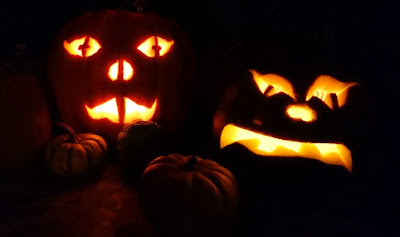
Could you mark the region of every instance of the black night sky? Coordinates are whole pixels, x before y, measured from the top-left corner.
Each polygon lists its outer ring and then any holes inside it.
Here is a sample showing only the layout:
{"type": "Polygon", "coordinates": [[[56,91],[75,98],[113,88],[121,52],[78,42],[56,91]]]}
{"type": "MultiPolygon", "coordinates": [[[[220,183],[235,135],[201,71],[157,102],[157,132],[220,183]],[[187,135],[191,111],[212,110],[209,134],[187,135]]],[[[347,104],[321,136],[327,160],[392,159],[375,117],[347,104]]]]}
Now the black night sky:
{"type": "MultiPolygon", "coordinates": [[[[221,0],[217,1],[145,0],[146,4],[145,11],[152,11],[175,20],[186,30],[195,48],[198,61],[197,70],[198,87],[196,92],[198,97],[196,101],[204,106],[201,101],[207,101],[208,91],[214,92],[219,89],[212,89],[213,84],[207,78],[207,69],[215,67],[219,55],[240,42],[265,41],[272,47],[278,47],[298,60],[317,61],[319,57],[326,64],[336,66],[351,72],[369,88],[371,109],[368,120],[371,130],[371,140],[377,140],[375,150],[380,156],[376,168],[372,170],[378,178],[371,186],[375,189],[377,202],[382,203],[380,214],[385,215],[385,210],[397,210],[400,187],[398,172],[400,163],[400,158],[391,147],[400,142],[398,120],[394,110],[399,107],[399,78],[400,49],[399,10],[393,1],[342,1],[326,0],[322,1],[310,0],[297,1],[281,0],[221,0]]],[[[55,34],[70,20],[89,10],[126,8],[132,0],[69,0],[65,1],[45,0],[32,1],[22,0],[5,0],[0,5],[0,67],[19,57],[28,60],[44,62],[49,48],[55,34]]],[[[386,228],[392,224],[399,224],[394,221],[381,224],[386,228]]]]}

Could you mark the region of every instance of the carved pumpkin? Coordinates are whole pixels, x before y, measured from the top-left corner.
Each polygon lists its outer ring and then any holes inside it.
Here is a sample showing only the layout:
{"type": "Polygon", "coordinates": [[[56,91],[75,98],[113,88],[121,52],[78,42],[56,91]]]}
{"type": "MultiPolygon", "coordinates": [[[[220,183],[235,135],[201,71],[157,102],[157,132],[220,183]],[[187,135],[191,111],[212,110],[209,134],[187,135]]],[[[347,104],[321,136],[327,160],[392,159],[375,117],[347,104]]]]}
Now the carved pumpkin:
{"type": "Polygon", "coordinates": [[[0,79],[0,106],[2,109],[2,121],[0,124],[1,129],[0,158],[0,169],[1,173],[13,172],[30,167],[38,162],[43,153],[45,145],[50,139],[51,127],[49,107],[45,97],[44,92],[37,78],[20,72],[1,72],[0,79]]]}
{"type": "Polygon", "coordinates": [[[144,212],[158,229],[159,231],[168,236],[211,236],[227,225],[231,221],[236,209],[238,199],[237,194],[236,180],[231,172],[214,161],[200,158],[195,156],[185,156],[177,154],[172,154],[165,156],[161,156],[155,159],[151,162],[143,173],[141,182],[140,197],[140,202],[144,212]]]}
{"type": "Polygon", "coordinates": [[[353,168],[352,146],[357,144],[361,129],[360,125],[364,120],[361,113],[366,103],[365,89],[363,85],[355,80],[347,70],[333,63],[316,61],[302,56],[303,62],[299,64],[298,55],[293,54],[273,53],[271,48],[262,47],[260,42],[251,42],[251,44],[244,44],[237,48],[224,67],[220,66],[222,73],[216,74],[222,77],[220,81],[231,81],[221,98],[213,120],[214,133],[218,137],[221,149],[235,142],[245,147],[257,156],[267,158],[304,158],[330,165],[344,168],[350,172],[353,168]]]}
{"type": "MultiPolygon", "coordinates": [[[[217,131],[221,131],[220,140],[221,149],[236,142],[246,147],[255,154],[263,156],[286,157],[298,157],[314,159],[330,165],[341,165],[351,172],[352,168],[352,158],[350,149],[339,141],[335,142],[325,142],[317,138],[331,129],[338,129],[338,116],[342,115],[339,110],[346,105],[349,90],[358,83],[354,82],[342,82],[328,75],[319,75],[312,84],[303,98],[297,94],[288,79],[276,74],[261,74],[255,70],[249,70],[254,86],[255,99],[265,106],[263,112],[250,111],[244,107],[239,108],[235,106],[241,106],[245,103],[225,102],[233,104],[227,105],[244,114],[244,119],[253,119],[248,121],[233,120],[224,112],[218,112],[215,117],[215,127],[217,131]],[[283,137],[291,137],[294,139],[287,139],[274,136],[274,132],[286,135],[283,137]],[[305,136],[304,134],[310,138],[306,140],[297,139],[305,136]],[[261,131],[251,128],[253,127],[264,127],[261,131]],[[334,111],[340,115],[332,114],[334,111]],[[246,122],[252,122],[247,126],[246,122]],[[270,107],[268,102],[273,103],[270,107]],[[249,113],[254,117],[249,117],[249,113]],[[295,135],[290,135],[291,131],[295,135]],[[328,130],[320,130],[325,128],[328,130]]],[[[229,96],[240,93],[239,90],[231,89],[229,96]]],[[[237,112],[235,116],[241,116],[237,112]]],[[[332,137],[335,135],[332,130],[332,137]]]]}
{"type": "Polygon", "coordinates": [[[354,217],[358,204],[356,179],[359,175],[365,161],[364,153],[367,149],[362,140],[370,130],[364,126],[365,116],[370,116],[364,110],[368,104],[363,84],[359,77],[354,77],[354,72],[334,64],[323,63],[301,56],[301,61],[291,54],[283,54],[286,58],[280,59],[268,53],[271,49],[260,43],[249,45],[245,44],[238,46],[226,62],[217,64],[220,68],[214,77],[219,77],[226,87],[215,113],[213,123],[214,131],[220,149],[214,157],[221,164],[230,169],[237,179],[241,192],[241,213],[236,232],[257,235],[272,236],[282,232],[282,225],[285,229],[308,235],[315,233],[315,226],[333,225],[320,233],[334,233],[341,225],[354,217]]]}
{"type": "Polygon", "coordinates": [[[81,134],[76,134],[71,128],[64,124],[60,123],[55,124],[62,127],[67,130],[67,134],[54,137],[47,146],[46,151],[46,161],[52,173],[60,177],[64,177],[73,181],[73,179],[88,176],[98,171],[102,164],[105,155],[107,151],[107,145],[103,138],[97,135],[89,133],[81,134]]]}
{"type": "Polygon", "coordinates": [[[192,77],[193,68],[191,48],[181,29],[172,21],[154,14],[137,13],[120,10],[107,10],[86,13],[66,25],[57,36],[53,47],[49,55],[48,68],[48,73],[59,110],[60,121],[68,124],[78,132],[83,131],[88,131],[115,139],[118,133],[122,130],[123,126],[136,120],[155,121],[169,127],[176,128],[185,116],[191,93],[192,77]]]}

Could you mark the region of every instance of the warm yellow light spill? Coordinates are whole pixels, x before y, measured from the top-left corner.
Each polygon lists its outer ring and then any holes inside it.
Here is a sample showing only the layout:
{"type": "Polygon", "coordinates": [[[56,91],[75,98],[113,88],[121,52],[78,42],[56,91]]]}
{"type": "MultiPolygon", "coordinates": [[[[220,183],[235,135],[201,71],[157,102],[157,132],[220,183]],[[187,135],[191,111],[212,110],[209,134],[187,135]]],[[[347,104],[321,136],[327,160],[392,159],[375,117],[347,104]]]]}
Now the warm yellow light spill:
{"type": "Polygon", "coordinates": [[[137,47],[137,49],[147,56],[150,57],[155,57],[155,51],[153,47],[154,46],[156,45],[155,37],[153,36],[152,36],[148,38],[142,43],[137,47]]]}
{"type": "Polygon", "coordinates": [[[134,73],[133,67],[132,67],[130,63],[124,60],[123,61],[123,80],[128,81],[133,77],[134,73]]]}
{"type": "Polygon", "coordinates": [[[166,40],[162,38],[157,36],[157,39],[158,45],[160,48],[159,55],[162,56],[163,56],[169,52],[171,48],[174,43],[174,41],[173,40],[169,41],[166,40]]]}
{"type": "Polygon", "coordinates": [[[332,165],[339,165],[345,167],[350,173],[352,169],[352,159],[350,150],[342,144],[328,143],[319,143],[303,142],[284,140],[261,134],[236,126],[232,124],[228,124],[223,128],[220,138],[220,147],[222,148],[236,142],[248,148],[252,152],[258,155],[280,157],[300,157],[318,160],[324,163],[332,165]]]}
{"type": "Polygon", "coordinates": [[[87,46],[85,57],[89,57],[93,55],[98,52],[101,48],[101,47],[98,41],[93,38],[89,37],[88,44],[88,48],[87,46]]]}
{"type": "Polygon", "coordinates": [[[268,74],[262,75],[257,72],[258,71],[253,70],[249,70],[253,76],[253,79],[261,92],[261,93],[265,93],[266,89],[270,86],[272,87],[270,91],[267,94],[268,97],[282,92],[288,95],[294,99],[295,100],[296,100],[296,96],[295,95],[294,90],[290,82],[286,79],[276,74],[268,74]]]}
{"type": "Polygon", "coordinates": [[[174,42],[173,40],[169,41],[157,36],[157,43],[159,44],[156,44],[156,36],[152,36],[148,38],[137,47],[138,50],[144,54],[149,57],[155,57],[156,55],[156,46],[160,47],[159,48],[159,56],[163,56],[169,52],[174,42]]]}
{"type": "Polygon", "coordinates": [[[293,105],[289,105],[286,110],[287,115],[291,118],[295,120],[300,120],[306,122],[311,122],[315,121],[317,117],[316,112],[307,105],[305,104],[297,104],[293,105]]]}
{"type": "MultiPolygon", "coordinates": [[[[147,108],[144,106],[140,105],[133,101],[128,98],[124,97],[125,109],[125,116],[123,120],[124,124],[133,122],[135,120],[140,120],[147,121],[153,118],[157,107],[157,100],[155,100],[151,108],[147,108]]],[[[89,107],[85,105],[87,111],[90,117],[96,120],[103,119],[105,118],[109,120],[114,123],[119,123],[119,119],[118,106],[116,98],[114,98],[106,102],[93,108],[89,108],[89,107]]]]}
{"type": "Polygon", "coordinates": [[[66,41],[63,42],[63,45],[67,52],[71,54],[72,55],[83,57],[83,52],[80,48],[80,46],[82,46],[84,44],[86,37],[81,37],[83,38],[76,39],[69,43],[66,41]]]}
{"type": "Polygon", "coordinates": [[[81,38],[73,40],[70,44],[66,41],[63,42],[63,45],[67,52],[71,54],[72,55],[83,57],[89,57],[93,55],[98,52],[101,48],[101,46],[98,41],[91,37],[89,37],[89,38],[86,36],[81,38]],[[84,45],[87,38],[88,38],[88,43],[84,50],[82,47],[84,45]]]}
{"type": "Polygon", "coordinates": [[[140,120],[147,121],[151,119],[154,115],[156,110],[157,104],[157,100],[155,100],[151,108],[147,108],[144,106],[139,105],[133,101],[128,98],[124,98],[125,102],[125,114],[124,123],[130,123],[134,121],[135,120],[140,120]]]}
{"type": "Polygon", "coordinates": [[[90,117],[96,120],[98,120],[106,118],[112,122],[115,123],[119,123],[119,116],[117,103],[116,98],[114,98],[102,104],[97,106],[92,109],[85,105],[87,111],[90,117]]]}
{"type": "Polygon", "coordinates": [[[348,93],[348,89],[353,86],[358,85],[358,83],[354,82],[345,83],[327,75],[320,75],[314,82],[308,90],[306,97],[307,101],[311,99],[312,97],[316,97],[322,100],[329,108],[333,109],[333,103],[332,99],[330,95],[332,93],[336,94],[338,102],[338,106],[341,107],[346,103],[348,93]]]}
{"type": "Polygon", "coordinates": [[[113,81],[116,81],[118,79],[119,69],[119,61],[116,62],[110,66],[108,74],[109,78],[113,81]]]}
{"type": "MultiPolygon", "coordinates": [[[[123,80],[128,81],[132,78],[134,74],[134,70],[130,63],[124,60],[123,61],[123,80]]],[[[116,62],[110,66],[108,74],[109,78],[113,81],[115,81],[118,79],[119,71],[119,61],[116,62]]]]}

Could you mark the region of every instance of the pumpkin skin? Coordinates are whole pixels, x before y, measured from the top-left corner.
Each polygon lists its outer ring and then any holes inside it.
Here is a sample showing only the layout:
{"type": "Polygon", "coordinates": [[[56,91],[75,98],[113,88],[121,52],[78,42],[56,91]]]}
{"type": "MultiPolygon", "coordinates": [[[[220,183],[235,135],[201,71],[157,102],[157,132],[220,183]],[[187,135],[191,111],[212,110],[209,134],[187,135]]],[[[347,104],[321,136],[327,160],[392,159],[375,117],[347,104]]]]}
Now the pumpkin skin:
{"type": "Polygon", "coordinates": [[[81,134],[75,134],[73,130],[67,127],[68,134],[56,136],[51,140],[46,149],[46,161],[52,172],[59,177],[74,178],[80,178],[91,174],[97,172],[102,165],[104,157],[107,151],[107,145],[104,139],[97,135],[89,133],[81,134]]]}
{"type": "Polygon", "coordinates": [[[140,198],[140,202],[144,212],[158,229],[159,231],[168,236],[213,236],[231,221],[236,210],[238,198],[238,192],[235,179],[231,172],[214,161],[200,158],[195,156],[185,156],[178,154],[172,154],[167,156],[160,156],[152,161],[143,173],[141,181],[140,198]]]}
{"type": "Polygon", "coordinates": [[[69,23],[60,31],[56,38],[48,59],[48,76],[54,92],[59,111],[59,121],[66,123],[78,132],[93,132],[107,138],[115,139],[125,124],[133,121],[125,121],[127,112],[127,103],[126,99],[150,110],[151,115],[138,119],[155,121],[167,127],[177,128],[185,117],[190,103],[193,77],[193,60],[192,49],[185,34],[173,21],[151,13],[137,13],[120,10],[104,10],[106,11],[88,12],[69,23]],[[70,54],[65,45],[72,45],[73,41],[83,37],[94,39],[101,48],[88,58],[70,54]],[[113,123],[109,117],[92,119],[86,107],[93,109],[102,104],[113,99],[116,103],[118,114],[113,123]],[[149,49],[155,54],[150,57],[140,50],[138,46],[147,47],[145,43],[150,37],[157,37],[156,45],[149,49]],[[160,46],[162,40],[173,43],[168,52],[162,52],[164,46],[160,46]],[[134,72],[127,78],[123,75],[128,69],[134,72]],[[113,73],[115,80],[110,80],[113,73]],[[113,67],[117,72],[111,72],[113,67]],[[158,47],[159,51],[154,49],[158,47]]]}
{"type": "Polygon", "coordinates": [[[45,144],[50,140],[51,134],[51,122],[48,104],[45,97],[44,92],[37,78],[28,74],[17,72],[1,72],[0,79],[0,105],[2,109],[2,121],[0,125],[1,130],[0,157],[0,173],[13,173],[33,166],[39,163],[39,159],[44,153],[45,144]]]}

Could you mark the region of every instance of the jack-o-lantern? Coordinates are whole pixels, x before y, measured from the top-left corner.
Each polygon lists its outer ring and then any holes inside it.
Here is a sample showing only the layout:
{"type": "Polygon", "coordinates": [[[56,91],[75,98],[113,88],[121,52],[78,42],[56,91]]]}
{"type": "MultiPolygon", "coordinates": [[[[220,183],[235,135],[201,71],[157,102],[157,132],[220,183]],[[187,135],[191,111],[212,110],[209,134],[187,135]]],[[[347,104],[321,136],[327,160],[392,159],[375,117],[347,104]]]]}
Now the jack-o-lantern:
{"type": "Polygon", "coordinates": [[[214,129],[220,138],[220,147],[223,148],[234,143],[238,143],[244,146],[254,154],[266,157],[287,157],[306,158],[320,161],[326,164],[342,166],[350,172],[352,171],[352,151],[346,144],[346,136],[352,130],[351,114],[355,112],[351,102],[353,89],[358,87],[359,83],[351,81],[345,82],[333,76],[322,74],[315,74],[307,82],[296,83],[281,75],[273,73],[264,73],[252,69],[247,71],[247,80],[238,82],[228,89],[222,102],[214,117],[214,129]]]}
{"type": "Polygon", "coordinates": [[[59,120],[66,123],[78,132],[94,132],[108,138],[115,138],[125,124],[138,120],[148,121],[152,120],[173,128],[177,127],[184,117],[190,100],[193,68],[191,47],[184,33],[173,21],[154,14],[146,13],[138,13],[120,10],[107,10],[86,13],[66,25],[57,36],[53,47],[49,54],[48,71],[49,79],[52,86],[58,108],[59,120]]]}

